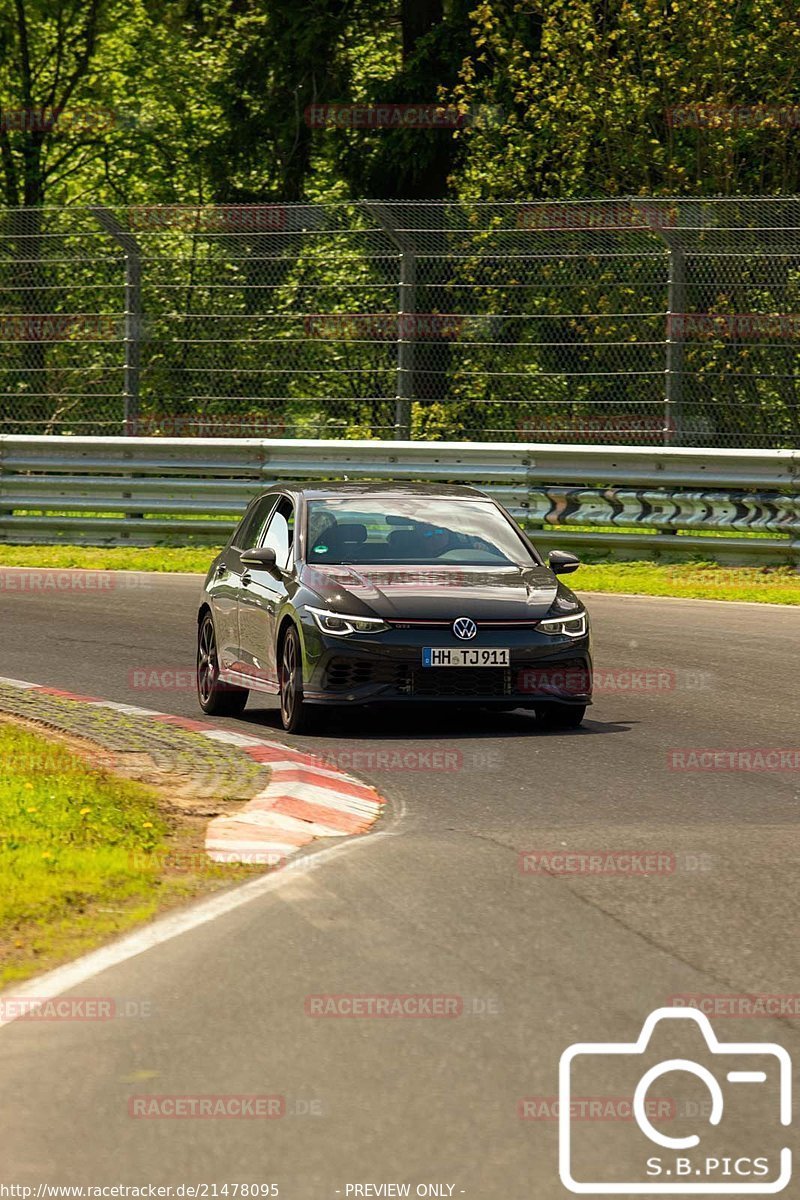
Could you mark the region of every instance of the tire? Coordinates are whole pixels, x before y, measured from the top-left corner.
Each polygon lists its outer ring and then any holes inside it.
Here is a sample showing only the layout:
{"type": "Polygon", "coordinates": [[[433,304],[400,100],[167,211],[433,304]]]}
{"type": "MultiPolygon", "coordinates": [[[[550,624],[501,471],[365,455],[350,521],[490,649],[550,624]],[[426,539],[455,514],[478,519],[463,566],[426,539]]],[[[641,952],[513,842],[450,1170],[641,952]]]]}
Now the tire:
{"type": "Polygon", "coordinates": [[[538,724],[550,729],[570,729],[579,727],[584,719],[587,705],[540,705],[535,707],[535,712],[538,724]]]}
{"type": "Polygon", "coordinates": [[[221,682],[219,678],[219,667],[214,626],[211,614],[207,612],[201,621],[198,632],[197,675],[197,688],[199,705],[203,712],[209,715],[224,715],[233,716],[240,715],[244,709],[249,695],[249,690],[221,682]]]}
{"type": "Polygon", "coordinates": [[[280,710],[283,728],[289,733],[298,734],[311,732],[316,725],[317,715],[304,699],[303,692],[302,652],[299,635],[295,627],[290,625],[282,641],[279,664],[280,710]]]}

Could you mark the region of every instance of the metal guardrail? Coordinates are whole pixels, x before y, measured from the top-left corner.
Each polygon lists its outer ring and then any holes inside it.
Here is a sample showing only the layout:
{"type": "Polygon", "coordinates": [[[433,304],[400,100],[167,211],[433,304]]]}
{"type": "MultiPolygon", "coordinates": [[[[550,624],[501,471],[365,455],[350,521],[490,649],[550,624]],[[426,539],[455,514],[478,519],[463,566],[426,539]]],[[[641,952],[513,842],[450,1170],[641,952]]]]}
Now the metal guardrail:
{"type": "Polygon", "coordinates": [[[475,485],[503,502],[545,548],[554,545],[586,547],[621,558],[691,555],[732,562],[800,562],[800,451],[787,451],[499,443],[454,443],[318,440],[95,438],[0,435],[0,540],[16,543],[64,543],[146,545],[221,543],[251,496],[281,480],[451,481],[475,485]]]}

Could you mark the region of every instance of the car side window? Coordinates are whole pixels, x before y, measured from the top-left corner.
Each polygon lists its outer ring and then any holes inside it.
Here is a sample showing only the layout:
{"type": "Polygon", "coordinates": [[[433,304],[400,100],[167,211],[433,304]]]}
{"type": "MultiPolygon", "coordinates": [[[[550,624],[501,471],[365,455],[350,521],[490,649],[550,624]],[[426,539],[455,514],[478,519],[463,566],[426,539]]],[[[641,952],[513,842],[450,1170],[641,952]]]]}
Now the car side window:
{"type": "Polygon", "coordinates": [[[270,495],[257,500],[246,513],[242,521],[234,534],[231,545],[240,550],[251,549],[259,544],[261,534],[277,499],[276,495],[270,495]]]}
{"type": "Polygon", "coordinates": [[[277,566],[283,569],[288,569],[293,555],[294,533],[294,505],[287,499],[282,499],[273,514],[262,539],[261,545],[275,550],[277,566]]]}

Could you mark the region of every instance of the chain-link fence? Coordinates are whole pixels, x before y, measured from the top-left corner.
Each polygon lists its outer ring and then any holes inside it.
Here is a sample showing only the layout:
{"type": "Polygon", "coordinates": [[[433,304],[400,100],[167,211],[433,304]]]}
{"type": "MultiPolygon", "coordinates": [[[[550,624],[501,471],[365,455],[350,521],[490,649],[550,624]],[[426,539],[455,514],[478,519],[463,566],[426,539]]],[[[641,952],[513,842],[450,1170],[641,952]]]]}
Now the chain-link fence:
{"type": "Polygon", "coordinates": [[[797,383],[800,343],[800,199],[685,200],[635,200],[504,203],[363,202],[320,205],[0,210],[0,430],[13,433],[152,434],[181,436],[350,437],[796,447],[800,423],[797,383]]]}

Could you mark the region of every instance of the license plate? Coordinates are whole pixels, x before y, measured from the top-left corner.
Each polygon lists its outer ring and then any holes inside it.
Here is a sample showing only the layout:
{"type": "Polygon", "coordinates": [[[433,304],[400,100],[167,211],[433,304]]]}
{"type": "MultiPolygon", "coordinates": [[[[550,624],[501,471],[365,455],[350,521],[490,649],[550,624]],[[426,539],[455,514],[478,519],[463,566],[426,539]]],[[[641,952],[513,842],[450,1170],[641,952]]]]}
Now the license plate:
{"type": "Polygon", "coordinates": [[[510,665],[510,649],[486,648],[482,649],[472,648],[437,648],[425,647],[422,651],[422,667],[501,667],[510,665]]]}

